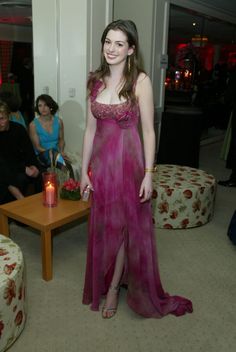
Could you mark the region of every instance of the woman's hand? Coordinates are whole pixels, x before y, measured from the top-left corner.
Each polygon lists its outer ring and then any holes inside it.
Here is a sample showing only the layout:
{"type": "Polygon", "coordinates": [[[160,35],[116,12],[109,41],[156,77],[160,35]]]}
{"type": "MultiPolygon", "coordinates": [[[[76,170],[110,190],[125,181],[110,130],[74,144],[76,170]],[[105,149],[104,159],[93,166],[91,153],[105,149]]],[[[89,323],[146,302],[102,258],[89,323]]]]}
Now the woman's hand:
{"type": "Polygon", "coordinates": [[[88,175],[89,174],[84,174],[86,175],[82,175],[80,183],[80,192],[82,197],[84,191],[88,186],[90,189],[90,190],[94,191],[91,181],[88,175]]]}
{"type": "Polygon", "coordinates": [[[147,172],[144,177],[141,185],[139,194],[140,200],[141,204],[142,203],[151,199],[152,195],[153,188],[152,183],[152,174],[153,173],[147,172]]]}
{"type": "Polygon", "coordinates": [[[39,171],[37,167],[33,165],[29,166],[26,166],[25,168],[25,172],[27,175],[27,176],[35,178],[39,175],[39,171]]]}
{"type": "Polygon", "coordinates": [[[63,151],[61,151],[61,156],[62,154],[63,159],[67,160],[69,163],[71,161],[67,154],[63,151]]]}

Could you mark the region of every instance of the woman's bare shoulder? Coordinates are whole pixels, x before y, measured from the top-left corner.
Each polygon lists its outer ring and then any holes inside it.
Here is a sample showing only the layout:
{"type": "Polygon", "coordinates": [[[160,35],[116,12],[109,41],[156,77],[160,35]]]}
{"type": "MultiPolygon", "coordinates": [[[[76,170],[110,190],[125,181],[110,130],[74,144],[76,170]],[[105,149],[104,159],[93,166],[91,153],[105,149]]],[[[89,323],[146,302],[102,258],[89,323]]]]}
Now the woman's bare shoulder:
{"type": "Polygon", "coordinates": [[[145,72],[140,72],[142,73],[139,73],[137,80],[137,84],[139,84],[145,82],[145,83],[150,82],[150,78],[149,77],[145,72]]]}
{"type": "Polygon", "coordinates": [[[138,97],[140,93],[143,93],[143,91],[150,90],[152,86],[151,83],[151,81],[149,77],[146,73],[142,72],[141,72],[138,77],[136,87],[136,94],[138,97]]]}
{"type": "Polygon", "coordinates": [[[30,128],[34,129],[35,127],[35,123],[34,118],[29,124],[29,128],[30,128]]]}

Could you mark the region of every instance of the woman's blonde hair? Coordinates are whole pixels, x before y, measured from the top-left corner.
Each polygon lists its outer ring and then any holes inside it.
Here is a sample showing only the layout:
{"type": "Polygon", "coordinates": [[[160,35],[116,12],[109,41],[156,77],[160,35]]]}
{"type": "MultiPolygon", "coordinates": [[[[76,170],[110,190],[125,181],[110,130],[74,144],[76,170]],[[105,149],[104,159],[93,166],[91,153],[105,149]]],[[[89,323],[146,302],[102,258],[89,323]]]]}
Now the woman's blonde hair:
{"type": "Polygon", "coordinates": [[[9,117],[9,116],[11,112],[11,111],[8,105],[4,102],[0,101],[0,112],[3,113],[8,117],[9,117]]]}

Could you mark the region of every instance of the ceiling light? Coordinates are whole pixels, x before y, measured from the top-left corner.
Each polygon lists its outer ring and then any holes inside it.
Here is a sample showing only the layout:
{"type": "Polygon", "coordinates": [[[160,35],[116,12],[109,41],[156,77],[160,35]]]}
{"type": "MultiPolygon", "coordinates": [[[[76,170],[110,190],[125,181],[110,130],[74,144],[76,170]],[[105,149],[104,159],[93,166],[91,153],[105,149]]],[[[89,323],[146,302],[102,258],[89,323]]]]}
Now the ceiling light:
{"type": "Polygon", "coordinates": [[[196,46],[205,46],[208,42],[208,38],[207,36],[195,35],[191,40],[193,45],[196,46]]]}

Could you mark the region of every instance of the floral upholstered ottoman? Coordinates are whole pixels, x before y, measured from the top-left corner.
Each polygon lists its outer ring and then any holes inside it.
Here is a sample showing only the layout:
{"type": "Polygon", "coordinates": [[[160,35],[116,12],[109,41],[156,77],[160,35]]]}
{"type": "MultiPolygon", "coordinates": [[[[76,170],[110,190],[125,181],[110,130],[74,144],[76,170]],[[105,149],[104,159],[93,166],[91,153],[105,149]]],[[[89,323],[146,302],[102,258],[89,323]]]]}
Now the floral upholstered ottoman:
{"type": "Polygon", "coordinates": [[[169,229],[176,228],[186,228],[200,226],[210,221],[213,216],[216,187],[216,181],[214,177],[202,170],[197,169],[185,166],[171,165],[159,164],[161,165],[157,165],[157,171],[154,175],[153,182],[153,188],[154,188],[152,200],[153,216],[154,225],[159,228],[165,228],[169,229]]]}
{"type": "Polygon", "coordinates": [[[11,239],[0,234],[0,352],[5,351],[18,337],[24,328],[26,316],[25,309],[25,293],[24,270],[24,265],[22,253],[20,249],[11,239]]]}

